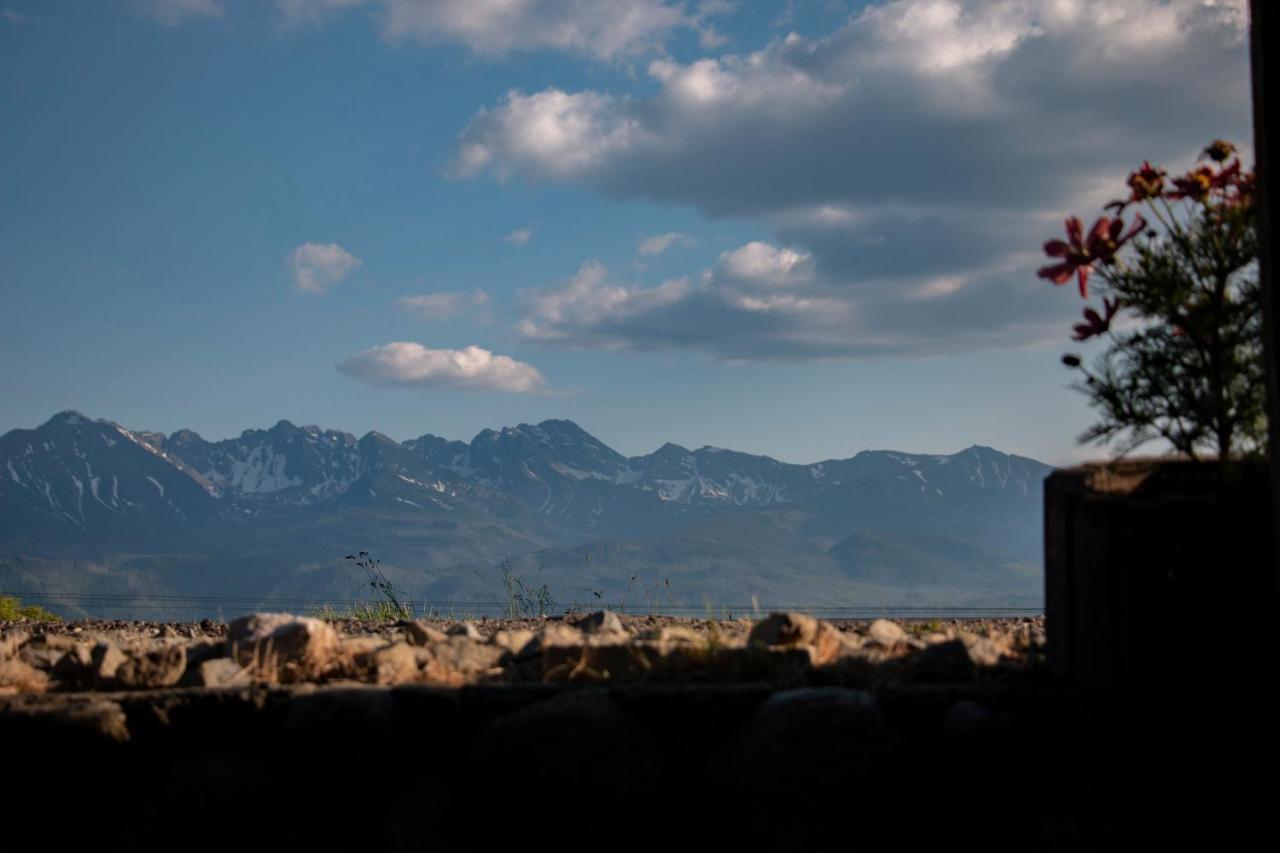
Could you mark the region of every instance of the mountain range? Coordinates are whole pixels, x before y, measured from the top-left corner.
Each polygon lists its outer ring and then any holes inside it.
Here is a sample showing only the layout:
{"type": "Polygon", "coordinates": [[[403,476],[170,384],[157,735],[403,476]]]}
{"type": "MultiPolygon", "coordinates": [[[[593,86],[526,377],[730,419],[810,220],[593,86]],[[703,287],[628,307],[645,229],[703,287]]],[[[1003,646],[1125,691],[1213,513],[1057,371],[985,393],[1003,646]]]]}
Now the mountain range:
{"type": "Polygon", "coordinates": [[[639,600],[740,605],[745,601],[886,605],[1038,603],[1040,599],[1042,484],[1050,466],[978,445],[948,456],[876,450],[802,466],[710,446],[692,450],[670,443],[645,456],[625,457],[567,419],[482,431],[468,443],[427,434],[401,443],[374,431],[363,436],[287,422],[212,442],[187,429],[169,434],[141,431],[65,410],[37,428],[0,435],[0,589],[143,600],[179,596],[269,601],[280,597],[349,599],[359,595],[361,577],[343,557],[361,549],[378,556],[392,580],[420,601],[491,602],[505,598],[497,568],[503,561],[524,579],[546,585],[562,606],[592,596],[638,606],[639,600]]]}

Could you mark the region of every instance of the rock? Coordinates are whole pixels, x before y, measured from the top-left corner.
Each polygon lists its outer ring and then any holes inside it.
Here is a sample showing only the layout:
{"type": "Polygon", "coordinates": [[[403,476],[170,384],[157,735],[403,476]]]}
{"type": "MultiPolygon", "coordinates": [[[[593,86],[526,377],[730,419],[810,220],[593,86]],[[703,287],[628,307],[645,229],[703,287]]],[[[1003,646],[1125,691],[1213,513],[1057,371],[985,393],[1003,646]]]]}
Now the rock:
{"type": "Polygon", "coordinates": [[[446,634],[420,620],[406,623],[404,627],[410,643],[414,645],[421,646],[431,643],[442,642],[446,639],[446,634]]]}
{"type": "Polygon", "coordinates": [[[369,655],[388,644],[385,640],[375,636],[362,636],[360,637],[342,637],[339,642],[339,647],[342,654],[353,659],[359,659],[369,655]]]}
{"type": "Polygon", "coordinates": [[[793,612],[774,612],[754,626],[747,637],[747,645],[763,645],[767,647],[801,647],[807,650],[814,665],[823,665],[833,662],[846,650],[847,643],[841,632],[829,623],[801,613],[793,612]]]}
{"type": "Polygon", "coordinates": [[[48,681],[48,675],[19,659],[0,660],[0,694],[19,692],[41,693],[45,691],[48,681]]]}
{"type": "Polygon", "coordinates": [[[780,815],[796,815],[812,822],[814,798],[835,804],[826,791],[839,790],[850,808],[864,809],[879,794],[892,799],[909,797],[908,789],[878,771],[889,764],[882,756],[895,753],[894,733],[885,722],[872,696],[860,690],[832,686],[779,691],[760,704],[753,716],[743,724],[723,752],[725,761],[715,769],[733,798],[770,810],[771,820],[778,821],[780,815]]]}
{"type": "Polygon", "coordinates": [[[543,628],[536,638],[541,648],[560,646],[581,646],[585,640],[584,634],[576,628],[560,623],[552,623],[543,628]]]}
{"type": "Polygon", "coordinates": [[[370,673],[376,684],[391,685],[405,683],[417,680],[420,674],[414,647],[405,642],[397,642],[374,651],[368,658],[370,673]]]}
{"type": "Polygon", "coordinates": [[[188,670],[195,669],[201,663],[207,660],[218,658],[227,657],[226,644],[220,640],[202,639],[186,644],[186,657],[188,670]]]}
{"type": "MultiPolygon", "coordinates": [[[[672,790],[670,796],[689,796],[686,781],[663,776],[661,757],[665,746],[641,723],[621,708],[605,688],[589,687],[567,691],[498,717],[477,733],[467,777],[480,780],[493,777],[495,767],[512,766],[513,757],[518,757],[519,765],[532,769],[527,785],[536,785],[539,790],[565,792],[576,813],[575,823],[586,821],[591,829],[607,821],[616,831],[620,815],[633,814],[641,793],[672,790]]],[[[518,801],[503,807],[522,814],[528,796],[527,792],[511,798],[518,801]]]]}
{"type": "Polygon", "coordinates": [[[964,644],[973,663],[979,666],[988,667],[998,665],[1003,658],[1012,654],[1007,641],[1002,641],[965,632],[961,632],[959,638],[964,644]]]}
{"type": "Polygon", "coordinates": [[[533,630],[523,629],[499,629],[490,640],[491,644],[501,648],[513,654],[518,654],[531,644],[535,636],[533,630]]]}
{"type": "Polygon", "coordinates": [[[250,683],[250,672],[229,658],[221,657],[202,661],[189,671],[190,678],[184,675],[183,684],[208,688],[241,686],[250,683]]]}
{"type": "Polygon", "coordinates": [[[617,614],[607,610],[600,610],[587,615],[576,622],[577,628],[587,634],[599,634],[606,633],[625,634],[626,632],[617,614]]]}
{"type": "MultiPolygon", "coordinates": [[[[609,643],[593,642],[584,647],[577,666],[569,669],[563,676],[568,680],[642,679],[651,672],[655,661],[650,659],[650,649],[627,642],[617,642],[609,643]]],[[[652,656],[657,659],[656,653],[652,656]]]]}
{"type": "Polygon", "coordinates": [[[79,688],[91,688],[94,683],[92,657],[92,647],[87,643],[76,643],[74,648],[63,655],[51,672],[52,677],[62,685],[79,688]]]}
{"type": "Polygon", "coordinates": [[[975,733],[983,729],[991,719],[991,713],[986,707],[979,703],[971,700],[961,700],[954,703],[948,710],[944,719],[944,731],[953,735],[967,735],[975,733]]]}
{"type": "Polygon", "coordinates": [[[127,658],[120,648],[109,641],[103,641],[95,646],[91,653],[92,678],[96,686],[107,689],[113,685],[117,671],[127,658]]]}
{"type": "Polygon", "coordinates": [[[339,647],[337,634],[331,626],[322,620],[285,614],[252,614],[234,620],[228,627],[227,643],[233,659],[243,666],[255,668],[255,677],[290,682],[317,677],[332,663],[339,647]]]}
{"type": "Polygon", "coordinates": [[[501,673],[497,668],[500,661],[508,652],[499,646],[477,643],[461,635],[449,637],[445,643],[438,643],[419,651],[429,655],[423,669],[423,677],[430,681],[454,685],[468,682],[481,675],[501,673]]]}
{"type": "Polygon", "coordinates": [[[907,632],[894,622],[884,619],[878,619],[873,621],[867,630],[867,639],[882,646],[887,647],[906,642],[908,638],[907,632]]]}
{"type": "Polygon", "coordinates": [[[811,645],[817,638],[819,620],[805,614],[794,612],[775,612],[754,625],[748,635],[748,643],[769,646],[790,646],[802,644],[811,645]]]}
{"type": "Polygon", "coordinates": [[[158,637],[168,639],[178,638],[180,636],[177,630],[172,625],[166,624],[159,628],[158,637]]]}
{"type": "Polygon", "coordinates": [[[974,679],[976,667],[964,642],[958,639],[932,645],[910,656],[906,661],[905,675],[909,681],[933,683],[966,682],[974,679]]]}
{"type": "Polygon", "coordinates": [[[673,625],[649,630],[645,633],[644,638],[655,642],[664,647],[680,645],[698,645],[705,642],[705,638],[692,629],[677,625],[673,625]]]}
{"type": "Polygon", "coordinates": [[[481,642],[485,639],[475,626],[470,621],[466,621],[449,626],[446,630],[446,635],[451,636],[462,636],[470,640],[481,642]]]}
{"type": "Polygon", "coordinates": [[[56,635],[38,634],[26,641],[18,651],[18,657],[25,663],[35,668],[48,672],[52,671],[66,653],[76,648],[77,641],[70,637],[56,635]]]}
{"type": "Polygon", "coordinates": [[[129,651],[116,669],[114,679],[118,687],[125,689],[146,689],[176,685],[186,670],[186,648],[180,645],[170,645],[146,650],[129,651]]]}

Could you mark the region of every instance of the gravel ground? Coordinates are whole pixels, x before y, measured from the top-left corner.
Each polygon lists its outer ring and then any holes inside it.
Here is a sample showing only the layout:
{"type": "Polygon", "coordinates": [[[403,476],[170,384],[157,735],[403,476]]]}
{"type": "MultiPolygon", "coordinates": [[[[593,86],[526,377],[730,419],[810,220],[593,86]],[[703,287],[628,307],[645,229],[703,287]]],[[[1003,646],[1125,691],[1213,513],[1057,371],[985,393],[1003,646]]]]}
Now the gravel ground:
{"type": "Polygon", "coordinates": [[[322,620],[285,614],[253,614],[224,624],[87,620],[62,623],[0,622],[0,694],[138,690],[174,687],[222,687],[282,683],[359,683],[379,685],[644,681],[763,681],[787,685],[824,684],[868,686],[886,682],[960,682],[1041,672],[1045,639],[1043,617],[917,620],[821,620],[799,613],[774,613],[762,619],[716,620],[601,612],[532,619],[509,619],[388,621],[322,620]]]}

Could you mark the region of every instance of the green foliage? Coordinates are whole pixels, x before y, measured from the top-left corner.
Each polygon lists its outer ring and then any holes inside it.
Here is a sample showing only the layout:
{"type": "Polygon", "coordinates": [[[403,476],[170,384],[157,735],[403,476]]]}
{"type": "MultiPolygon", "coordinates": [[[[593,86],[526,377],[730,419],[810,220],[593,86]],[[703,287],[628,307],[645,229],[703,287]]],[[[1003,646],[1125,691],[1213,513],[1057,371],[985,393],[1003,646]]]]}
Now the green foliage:
{"type": "Polygon", "coordinates": [[[24,620],[50,622],[62,621],[57,615],[37,605],[23,605],[16,596],[0,596],[0,621],[13,621],[24,620]]]}
{"type": "Polygon", "coordinates": [[[1134,261],[1103,272],[1109,294],[1144,317],[1165,319],[1112,335],[1112,345],[1075,386],[1086,394],[1102,417],[1080,439],[1097,442],[1121,438],[1125,451],[1158,437],[1168,440],[1176,450],[1192,458],[1207,447],[1224,458],[1232,452],[1252,454],[1264,452],[1266,429],[1261,293],[1256,270],[1257,242],[1251,211],[1205,209],[1178,232],[1137,240],[1134,261]]]}
{"type": "Polygon", "coordinates": [[[1164,171],[1147,164],[1129,176],[1130,198],[1109,204],[1117,218],[1101,217],[1085,238],[1079,219],[1068,219],[1068,241],[1049,241],[1044,250],[1062,261],[1042,269],[1040,275],[1059,284],[1078,274],[1082,296],[1086,295],[1086,279],[1092,271],[1102,280],[1103,311],[1085,308],[1084,322],[1075,326],[1075,340],[1106,337],[1109,347],[1089,367],[1074,353],[1062,359],[1083,377],[1073,386],[1086,395],[1100,417],[1080,438],[1081,442],[1112,443],[1124,454],[1154,439],[1166,439],[1176,451],[1193,459],[1204,453],[1258,455],[1266,454],[1265,374],[1262,347],[1262,312],[1253,174],[1242,170],[1238,159],[1223,163],[1236,149],[1228,143],[1216,140],[1200,157],[1221,165],[1201,164],[1167,185],[1164,171]],[[1160,230],[1149,230],[1145,219],[1138,213],[1125,234],[1120,216],[1129,205],[1139,206],[1159,223],[1160,230]],[[1111,323],[1121,310],[1132,315],[1128,324],[1111,323]]]}
{"type": "MultiPolygon", "coordinates": [[[[515,574],[515,563],[509,558],[505,558],[499,566],[500,576],[507,595],[506,614],[508,618],[517,619],[523,616],[545,616],[556,605],[548,584],[544,582],[539,586],[526,585],[523,578],[515,574]]],[[[543,571],[540,564],[537,571],[543,571]]]]}
{"type": "Polygon", "coordinates": [[[412,618],[412,614],[407,615],[402,606],[384,601],[380,602],[358,602],[340,610],[328,604],[317,610],[311,612],[307,615],[328,621],[339,621],[386,622],[412,618]]]}

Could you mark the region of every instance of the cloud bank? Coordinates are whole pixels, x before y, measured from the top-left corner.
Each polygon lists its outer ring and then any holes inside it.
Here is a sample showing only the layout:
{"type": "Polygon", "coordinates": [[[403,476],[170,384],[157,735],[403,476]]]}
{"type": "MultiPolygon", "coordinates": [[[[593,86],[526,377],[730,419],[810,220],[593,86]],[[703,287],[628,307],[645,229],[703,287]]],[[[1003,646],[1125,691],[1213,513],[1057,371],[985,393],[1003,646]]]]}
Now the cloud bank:
{"type": "Polygon", "coordinates": [[[490,177],[575,185],[612,198],[647,199],[693,207],[711,216],[753,219],[775,235],[727,253],[695,283],[643,287],[612,281],[598,266],[586,265],[570,280],[529,297],[520,332],[530,339],[583,346],[692,347],[735,357],[751,357],[750,337],[760,339],[759,358],[874,352],[942,352],[965,346],[1012,345],[1061,336],[1061,325],[1077,308],[1034,277],[1040,242],[1057,232],[1066,213],[1089,215],[1120,192],[1125,174],[1145,159],[1185,168],[1200,147],[1217,136],[1247,142],[1250,128],[1247,23],[1243,0],[974,0],[893,0],[868,5],[827,37],[784,36],[753,53],[679,63],[662,57],[647,66],[657,91],[646,98],[594,90],[511,91],[463,128],[451,169],[456,178],[490,177]]]}
{"type": "Polygon", "coordinates": [[[460,349],[430,349],[416,342],[393,342],[365,350],[348,358],[337,366],[337,370],[357,379],[378,385],[520,393],[540,393],[546,391],[546,380],[534,366],[473,345],[460,349]]]}

